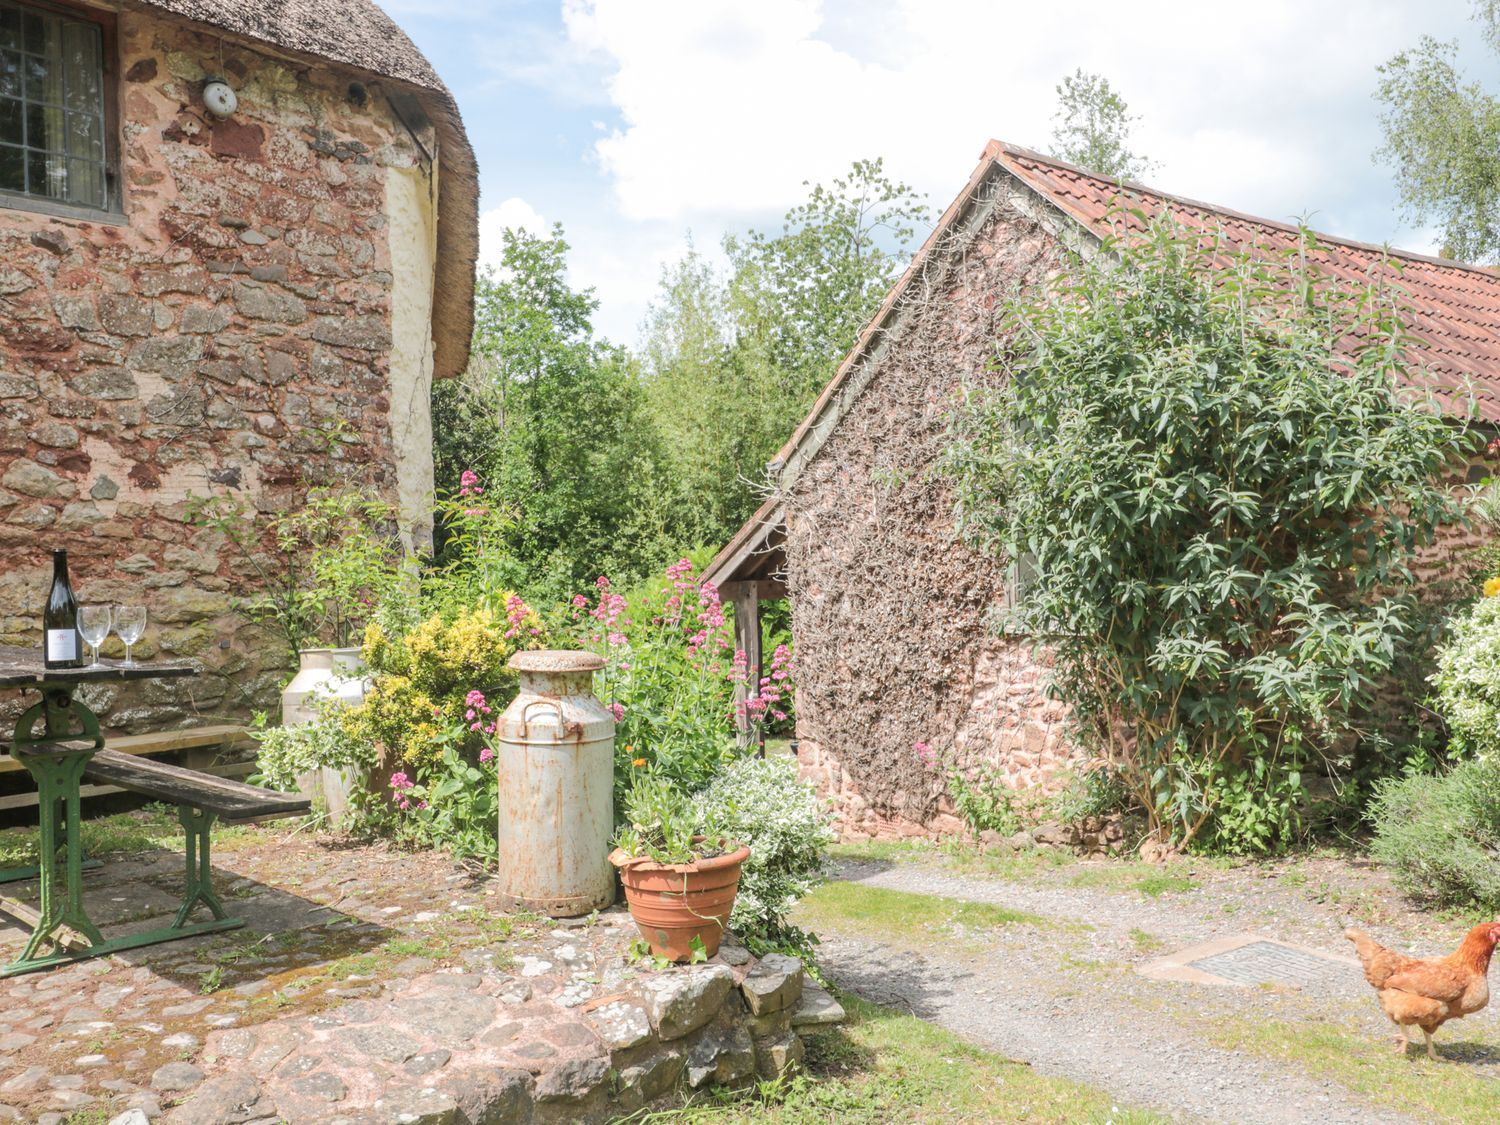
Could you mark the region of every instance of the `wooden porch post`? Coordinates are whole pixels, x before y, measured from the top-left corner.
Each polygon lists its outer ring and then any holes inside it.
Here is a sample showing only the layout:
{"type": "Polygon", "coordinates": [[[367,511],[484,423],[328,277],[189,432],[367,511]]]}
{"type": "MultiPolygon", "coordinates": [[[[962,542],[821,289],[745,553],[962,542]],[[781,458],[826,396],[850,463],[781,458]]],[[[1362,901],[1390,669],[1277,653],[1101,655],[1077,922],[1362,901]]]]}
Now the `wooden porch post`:
{"type": "MultiPolygon", "coordinates": [[[[743,705],[752,693],[757,692],[762,674],[762,624],[760,612],[760,593],[758,581],[751,580],[735,583],[732,597],[736,648],[746,654],[747,683],[736,686],[736,702],[743,705]]],[[[741,747],[748,745],[752,736],[748,716],[740,706],[741,717],[738,722],[738,740],[741,747]]],[[[763,731],[760,752],[764,754],[763,731]]]]}

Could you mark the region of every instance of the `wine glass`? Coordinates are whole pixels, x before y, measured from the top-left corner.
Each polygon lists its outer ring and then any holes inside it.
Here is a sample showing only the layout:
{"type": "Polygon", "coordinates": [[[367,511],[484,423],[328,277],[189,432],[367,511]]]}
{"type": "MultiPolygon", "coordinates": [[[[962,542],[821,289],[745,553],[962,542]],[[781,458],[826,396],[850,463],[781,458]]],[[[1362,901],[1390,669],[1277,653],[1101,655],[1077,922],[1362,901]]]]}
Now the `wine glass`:
{"type": "Polygon", "coordinates": [[[145,606],[116,606],[114,610],[114,628],[126,647],[125,667],[136,665],[131,655],[132,646],[139,641],[144,634],[147,620],[147,611],[145,606]]]}
{"type": "Polygon", "coordinates": [[[112,622],[112,612],[110,607],[105,605],[91,605],[79,608],[77,620],[78,630],[84,641],[92,647],[93,651],[92,663],[89,667],[96,669],[101,667],[99,656],[99,647],[110,633],[112,622]]]}

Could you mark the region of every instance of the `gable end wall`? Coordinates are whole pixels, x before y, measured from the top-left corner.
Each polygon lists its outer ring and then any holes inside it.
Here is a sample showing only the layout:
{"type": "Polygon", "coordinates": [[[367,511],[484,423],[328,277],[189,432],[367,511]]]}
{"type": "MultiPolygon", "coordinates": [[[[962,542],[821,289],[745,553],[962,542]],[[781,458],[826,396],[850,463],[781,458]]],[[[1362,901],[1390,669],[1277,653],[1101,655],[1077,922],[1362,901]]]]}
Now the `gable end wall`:
{"type": "Polygon", "coordinates": [[[946,416],[966,380],[987,379],[1006,293],[1041,282],[1055,270],[1064,254],[1055,228],[1002,177],[984,185],[986,213],[973,230],[954,232],[909,287],[900,331],[890,334],[866,381],[791,486],[787,507],[787,565],[798,666],[798,739],[803,772],[835,801],[845,837],[954,831],[960,826],[946,803],[940,778],[922,766],[912,748],[919,741],[953,752],[968,769],[994,764],[1016,788],[1045,785],[1072,757],[1063,733],[1064,708],[1044,696],[1045,673],[1027,639],[994,636],[991,617],[1003,605],[1007,567],[958,543],[953,529],[951,489],[934,471],[946,438],[946,416]]]}

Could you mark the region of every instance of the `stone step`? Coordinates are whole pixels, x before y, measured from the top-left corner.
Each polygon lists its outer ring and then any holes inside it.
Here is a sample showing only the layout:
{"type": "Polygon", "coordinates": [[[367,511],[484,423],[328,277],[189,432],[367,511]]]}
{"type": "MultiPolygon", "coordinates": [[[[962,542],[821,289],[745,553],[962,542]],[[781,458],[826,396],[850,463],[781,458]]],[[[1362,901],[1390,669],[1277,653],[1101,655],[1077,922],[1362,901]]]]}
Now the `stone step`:
{"type": "Polygon", "coordinates": [[[791,1021],[793,1028],[833,1026],[846,1020],[846,1011],[831,994],[810,980],[804,983],[799,1005],[791,1021]]]}

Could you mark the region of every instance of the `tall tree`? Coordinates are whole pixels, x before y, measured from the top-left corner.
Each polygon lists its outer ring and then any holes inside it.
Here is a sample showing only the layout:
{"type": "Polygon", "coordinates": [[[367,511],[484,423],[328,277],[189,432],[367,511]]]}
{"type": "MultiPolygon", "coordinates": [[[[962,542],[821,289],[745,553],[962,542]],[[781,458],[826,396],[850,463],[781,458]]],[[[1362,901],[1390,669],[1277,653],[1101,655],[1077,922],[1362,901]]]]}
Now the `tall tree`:
{"type": "Polygon", "coordinates": [[[758,505],[766,461],[787,438],[853,344],[906,261],[917,232],[928,220],[927,210],[912,187],[888,178],[879,159],[855,162],[848,175],[811,187],[806,201],[787,212],[780,234],[756,232],[724,240],[730,273],[722,278],[696,250],[664,272],[659,296],[647,320],[642,351],[652,415],[663,435],[684,494],[693,497],[693,530],[700,543],[721,544],[758,505]]]}
{"type": "Polygon", "coordinates": [[[727,238],[724,246],[734,268],[728,300],[740,337],[753,337],[770,364],[793,380],[795,394],[817,393],[853,343],[906,261],[917,230],[928,222],[928,211],[915,190],[886,176],[881,159],[855,161],[848,175],[833,180],[831,186],[812,185],[807,200],[786,213],[781,233],[773,235],[752,231],[745,239],[727,238]]]}
{"type": "MultiPolygon", "coordinates": [[[[1380,79],[1377,97],[1384,107],[1381,119],[1385,142],[1376,157],[1393,167],[1405,214],[1416,222],[1434,222],[1441,228],[1445,254],[1462,260],[1500,261],[1500,98],[1463,74],[1458,65],[1458,43],[1424,36],[1415,48],[1401,52],[1379,67],[1380,79]]],[[[1477,0],[1473,15],[1491,52],[1500,53],[1500,0],[1477,0]]]]}
{"type": "Polygon", "coordinates": [[[666,560],[677,540],[663,496],[664,460],[656,433],[645,413],[645,394],[635,364],[623,350],[595,336],[591,319],[598,305],[590,290],[576,291],[566,283],[567,242],[559,225],[545,238],[514,230],[505,232],[500,271],[483,275],[478,284],[474,358],[464,378],[434,388],[435,458],[440,485],[453,487],[464,468],[480,474],[487,503],[504,504],[517,515],[510,545],[519,569],[517,582],[538,595],[560,596],[603,571],[639,578],[666,560]]]}
{"type": "Polygon", "coordinates": [[[1057,85],[1058,109],[1054,116],[1051,150],[1054,156],[1099,175],[1117,179],[1137,179],[1151,172],[1154,164],[1128,146],[1131,126],[1140,118],[1129,113],[1127,104],[1102,75],[1086,72],[1080,68],[1057,85]]]}

